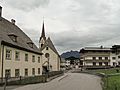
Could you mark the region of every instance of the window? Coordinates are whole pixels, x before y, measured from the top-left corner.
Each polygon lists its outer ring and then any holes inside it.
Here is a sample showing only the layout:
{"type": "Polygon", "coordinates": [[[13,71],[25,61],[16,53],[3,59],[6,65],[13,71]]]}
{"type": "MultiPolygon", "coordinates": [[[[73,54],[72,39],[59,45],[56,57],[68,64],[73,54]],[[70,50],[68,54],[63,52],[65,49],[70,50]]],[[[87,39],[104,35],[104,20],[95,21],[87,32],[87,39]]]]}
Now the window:
{"type": "Polygon", "coordinates": [[[38,74],[40,74],[40,68],[38,68],[38,74]]]}
{"type": "Polygon", "coordinates": [[[28,54],[25,54],[25,61],[28,61],[28,54]]]}
{"type": "Polygon", "coordinates": [[[13,33],[12,33],[8,35],[12,41],[17,42],[17,36],[13,33]]]}
{"type": "Polygon", "coordinates": [[[5,72],[5,77],[11,77],[11,70],[10,69],[6,69],[5,72]]]}
{"type": "Polygon", "coordinates": [[[120,59],[120,56],[118,56],[118,59],[120,59]]]}
{"type": "Polygon", "coordinates": [[[120,62],[118,62],[119,67],[120,66],[120,62]]]}
{"type": "Polygon", "coordinates": [[[115,58],[117,57],[112,57],[113,60],[117,59],[115,58]]]}
{"type": "Polygon", "coordinates": [[[99,57],[99,60],[102,60],[102,57],[99,57]]]}
{"type": "Polygon", "coordinates": [[[15,60],[20,60],[20,52],[16,51],[15,54],[15,60]]]}
{"type": "Polygon", "coordinates": [[[15,77],[19,77],[20,75],[20,70],[19,69],[15,69],[15,77]]]}
{"type": "Polygon", "coordinates": [[[28,76],[28,69],[25,69],[25,76],[28,76]]]}
{"type": "Polygon", "coordinates": [[[40,57],[38,57],[38,63],[40,63],[40,57]]]}
{"type": "Polygon", "coordinates": [[[93,66],[96,66],[96,62],[93,62],[93,66]]]}
{"type": "Polygon", "coordinates": [[[99,62],[99,66],[102,66],[102,62],[99,62]]]}
{"type": "Polygon", "coordinates": [[[104,62],[105,66],[108,66],[108,62],[104,62]]]}
{"type": "Polygon", "coordinates": [[[108,57],[105,57],[105,60],[108,60],[108,57]]]}
{"type": "Polygon", "coordinates": [[[46,47],[46,51],[47,50],[50,48],[46,47]]]}
{"type": "Polygon", "coordinates": [[[32,62],[35,62],[35,56],[33,54],[32,58],[32,62]]]}
{"type": "Polygon", "coordinates": [[[11,60],[12,52],[12,50],[8,49],[6,49],[6,58],[7,60],[11,60]]]}
{"type": "Polygon", "coordinates": [[[113,66],[116,66],[116,62],[113,62],[113,66]]]}
{"type": "Polygon", "coordinates": [[[32,68],[32,75],[35,75],[35,68],[32,68]]]}
{"type": "Polygon", "coordinates": [[[43,45],[44,44],[41,44],[41,48],[43,45]]]}
{"type": "Polygon", "coordinates": [[[29,47],[33,48],[34,44],[33,42],[28,42],[27,45],[28,43],[29,47]]]}
{"type": "Polygon", "coordinates": [[[49,52],[48,54],[47,52],[45,55],[46,58],[49,58],[50,56],[49,52]]]}
{"type": "Polygon", "coordinates": [[[93,57],[93,60],[96,60],[96,57],[93,57]]]}

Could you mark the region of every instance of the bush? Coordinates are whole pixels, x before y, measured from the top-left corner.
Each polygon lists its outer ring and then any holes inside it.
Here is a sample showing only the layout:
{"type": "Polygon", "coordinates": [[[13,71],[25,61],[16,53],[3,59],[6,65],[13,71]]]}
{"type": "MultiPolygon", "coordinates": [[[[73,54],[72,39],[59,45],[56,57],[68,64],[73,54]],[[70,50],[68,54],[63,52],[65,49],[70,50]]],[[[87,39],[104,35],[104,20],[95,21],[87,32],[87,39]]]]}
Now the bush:
{"type": "Polygon", "coordinates": [[[53,71],[48,73],[48,77],[52,77],[58,75],[63,74],[63,71],[53,71]]]}
{"type": "Polygon", "coordinates": [[[32,84],[39,83],[43,83],[47,81],[47,76],[45,75],[41,76],[27,77],[20,80],[12,81],[10,81],[6,84],[9,85],[21,85],[32,84]]]}

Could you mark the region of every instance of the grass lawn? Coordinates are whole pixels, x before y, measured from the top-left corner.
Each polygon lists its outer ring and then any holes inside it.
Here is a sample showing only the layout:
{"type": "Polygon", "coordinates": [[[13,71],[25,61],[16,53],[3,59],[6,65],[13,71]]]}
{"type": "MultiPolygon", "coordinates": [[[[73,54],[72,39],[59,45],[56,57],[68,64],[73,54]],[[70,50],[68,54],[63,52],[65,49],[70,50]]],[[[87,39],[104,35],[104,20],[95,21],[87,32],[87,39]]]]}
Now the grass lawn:
{"type": "Polygon", "coordinates": [[[103,73],[107,75],[109,74],[113,74],[120,73],[120,68],[114,68],[110,69],[104,69],[94,70],[90,70],[90,72],[97,73],[103,73]],[[118,69],[118,73],[117,71],[118,69]]]}
{"type": "Polygon", "coordinates": [[[120,90],[120,76],[111,76],[109,77],[103,78],[104,83],[104,87],[103,90],[120,90]]]}
{"type": "Polygon", "coordinates": [[[103,73],[107,76],[105,77],[102,78],[102,79],[104,83],[104,85],[103,90],[120,90],[120,74],[117,73],[120,73],[120,68],[114,68],[112,69],[105,69],[97,70],[93,70],[90,72],[97,73],[103,73]],[[114,74],[116,75],[111,75],[114,74]]]}

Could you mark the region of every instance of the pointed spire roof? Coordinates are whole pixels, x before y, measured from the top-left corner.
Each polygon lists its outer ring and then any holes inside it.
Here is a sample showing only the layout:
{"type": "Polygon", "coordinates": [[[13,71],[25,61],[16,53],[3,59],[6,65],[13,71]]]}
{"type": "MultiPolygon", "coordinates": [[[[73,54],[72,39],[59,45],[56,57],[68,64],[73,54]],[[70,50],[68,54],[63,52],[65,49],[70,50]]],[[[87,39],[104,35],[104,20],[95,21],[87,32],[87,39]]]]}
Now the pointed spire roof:
{"type": "Polygon", "coordinates": [[[52,49],[55,53],[59,55],[59,54],[56,49],[53,43],[50,38],[49,36],[45,43],[41,49],[41,51],[47,46],[52,49]]]}
{"type": "Polygon", "coordinates": [[[43,22],[42,31],[40,39],[41,41],[42,37],[45,41],[46,40],[45,33],[44,20],[43,22]]]}

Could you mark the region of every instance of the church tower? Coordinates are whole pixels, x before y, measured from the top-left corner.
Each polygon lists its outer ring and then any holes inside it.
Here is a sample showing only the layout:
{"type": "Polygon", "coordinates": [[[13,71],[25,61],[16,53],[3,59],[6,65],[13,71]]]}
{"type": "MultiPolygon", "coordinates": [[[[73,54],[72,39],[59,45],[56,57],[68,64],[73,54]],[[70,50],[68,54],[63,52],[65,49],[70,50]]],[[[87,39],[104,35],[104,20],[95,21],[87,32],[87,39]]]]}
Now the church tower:
{"type": "Polygon", "coordinates": [[[45,32],[44,21],[43,22],[42,31],[41,36],[39,40],[39,48],[41,48],[45,43],[46,39],[45,32]]]}

